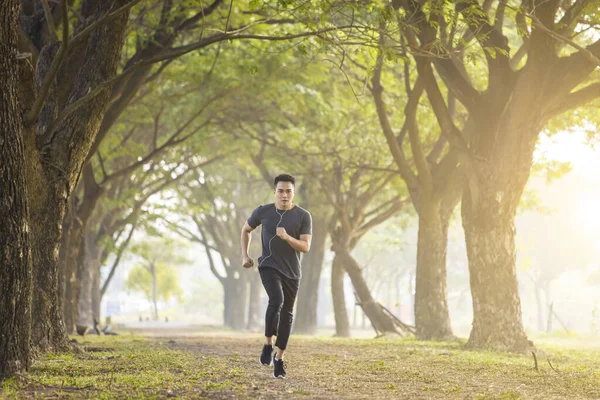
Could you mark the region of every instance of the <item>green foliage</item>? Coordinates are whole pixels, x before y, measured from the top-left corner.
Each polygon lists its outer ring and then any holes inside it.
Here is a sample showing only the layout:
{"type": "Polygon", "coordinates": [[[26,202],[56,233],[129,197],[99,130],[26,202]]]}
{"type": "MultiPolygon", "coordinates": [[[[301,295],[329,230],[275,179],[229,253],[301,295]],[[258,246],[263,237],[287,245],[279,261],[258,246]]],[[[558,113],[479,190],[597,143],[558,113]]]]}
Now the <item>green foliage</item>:
{"type": "Polygon", "coordinates": [[[179,299],[183,293],[179,283],[179,279],[177,273],[180,266],[191,263],[191,260],[184,257],[176,247],[177,243],[165,238],[162,239],[150,239],[137,243],[131,247],[130,252],[143,260],[134,266],[130,271],[127,279],[125,283],[125,288],[130,291],[142,293],[148,300],[153,301],[153,291],[156,290],[157,300],[161,299],[167,301],[172,298],[179,299]],[[154,288],[154,282],[156,282],[156,288],[154,288]]]}

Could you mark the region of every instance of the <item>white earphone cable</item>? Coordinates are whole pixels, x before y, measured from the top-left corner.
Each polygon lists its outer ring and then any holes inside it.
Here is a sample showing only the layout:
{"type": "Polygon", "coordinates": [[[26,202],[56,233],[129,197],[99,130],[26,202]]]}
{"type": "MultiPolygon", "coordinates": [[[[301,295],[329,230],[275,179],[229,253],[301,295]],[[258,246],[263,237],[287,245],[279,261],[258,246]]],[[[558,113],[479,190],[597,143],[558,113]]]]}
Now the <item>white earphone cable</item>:
{"type": "MultiPolygon", "coordinates": [[[[271,243],[272,241],[277,235],[275,231],[275,235],[270,239],[268,243],[269,251],[269,255],[260,261],[260,262],[258,266],[259,268],[265,260],[272,256],[272,254],[271,243]]],[[[282,221],[283,217],[283,215],[288,211],[287,209],[283,211],[284,212],[280,214],[277,210],[277,208],[275,208],[276,213],[280,216],[280,219],[276,227],[276,231],[282,221]]]]}

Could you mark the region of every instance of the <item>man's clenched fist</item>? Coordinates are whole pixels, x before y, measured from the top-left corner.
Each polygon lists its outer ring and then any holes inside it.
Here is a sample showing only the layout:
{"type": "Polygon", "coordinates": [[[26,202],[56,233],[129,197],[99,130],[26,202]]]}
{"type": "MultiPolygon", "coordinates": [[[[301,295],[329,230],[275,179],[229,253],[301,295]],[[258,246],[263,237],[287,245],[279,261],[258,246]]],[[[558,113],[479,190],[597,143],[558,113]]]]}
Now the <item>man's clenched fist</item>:
{"type": "Polygon", "coordinates": [[[279,236],[281,240],[287,241],[289,235],[286,230],[286,229],[282,227],[278,227],[276,230],[276,235],[279,236]]]}
{"type": "Polygon", "coordinates": [[[253,267],[254,263],[253,259],[249,257],[245,256],[247,257],[243,257],[243,267],[245,268],[249,268],[253,267]]]}

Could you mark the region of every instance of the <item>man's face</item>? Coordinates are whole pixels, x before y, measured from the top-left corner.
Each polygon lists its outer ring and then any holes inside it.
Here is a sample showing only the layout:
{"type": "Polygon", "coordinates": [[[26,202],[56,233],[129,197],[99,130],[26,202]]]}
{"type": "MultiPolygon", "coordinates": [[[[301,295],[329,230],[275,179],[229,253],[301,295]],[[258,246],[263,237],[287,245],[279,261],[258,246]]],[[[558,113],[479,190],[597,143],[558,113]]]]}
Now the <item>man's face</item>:
{"type": "Polygon", "coordinates": [[[290,182],[281,182],[280,180],[275,188],[275,195],[277,208],[282,209],[287,209],[292,202],[295,192],[294,185],[290,182]]]}

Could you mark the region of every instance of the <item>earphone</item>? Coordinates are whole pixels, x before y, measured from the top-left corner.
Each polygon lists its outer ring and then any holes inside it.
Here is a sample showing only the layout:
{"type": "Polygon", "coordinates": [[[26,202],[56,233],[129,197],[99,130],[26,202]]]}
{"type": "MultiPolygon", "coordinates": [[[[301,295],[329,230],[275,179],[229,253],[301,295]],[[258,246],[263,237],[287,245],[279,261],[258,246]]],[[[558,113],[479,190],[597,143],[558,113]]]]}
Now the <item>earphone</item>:
{"type": "MultiPolygon", "coordinates": [[[[270,254],[268,256],[261,260],[258,266],[259,268],[265,260],[272,256],[271,242],[277,236],[276,232],[275,234],[269,241],[268,245],[270,254]]],[[[276,213],[280,216],[280,219],[276,227],[276,231],[282,221],[283,217],[283,215],[288,211],[287,209],[283,211],[284,212],[280,214],[277,210],[277,208],[275,208],[276,213]]]]}

